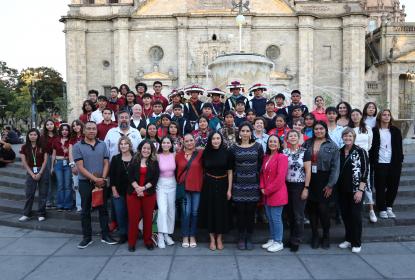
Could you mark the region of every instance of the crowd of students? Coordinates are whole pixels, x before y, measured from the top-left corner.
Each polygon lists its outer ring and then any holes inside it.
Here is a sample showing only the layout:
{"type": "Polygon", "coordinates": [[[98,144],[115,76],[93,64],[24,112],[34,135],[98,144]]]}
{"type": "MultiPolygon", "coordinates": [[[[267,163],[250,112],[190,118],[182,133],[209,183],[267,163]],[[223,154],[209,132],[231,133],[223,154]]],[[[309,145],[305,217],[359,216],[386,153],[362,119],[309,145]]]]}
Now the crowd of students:
{"type": "Polygon", "coordinates": [[[41,134],[35,127],[27,133],[26,142],[21,149],[22,162],[27,172],[26,201],[22,222],[30,219],[36,187],[39,191],[38,221],[46,220],[46,210],[55,208],[59,211],[77,211],[81,212],[83,239],[77,247],[85,248],[92,243],[91,210],[93,191],[102,188],[109,194],[97,208],[103,243],[112,244],[128,242],[129,251],[135,250],[141,219],[144,244],[151,251],[156,244],[159,248],[175,244],[171,236],[175,228],[176,218],[180,217],[182,238],[181,247],[197,247],[196,235],[199,227],[207,228],[210,237],[209,250],[220,250],[224,248],[223,237],[231,228],[236,228],[238,233],[237,248],[250,251],[253,247],[252,238],[257,215],[265,211],[270,233],[269,240],[261,247],[270,252],[277,252],[288,246],[291,251],[297,251],[304,238],[304,221],[309,219],[311,227],[311,247],[329,249],[331,204],[341,216],[345,227],[345,239],[338,247],[349,248],[357,254],[361,249],[363,203],[368,205],[370,222],[377,222],[374,205],[383,219],[396,217],[392,208],[398,189],[403,158],[401,131],[393,124],[392,112],[388,109],[378,110],[374,102],[367,103],[361,111],[342,101],[335,107],[326,107],[322,96],[315,97],[315,108],[310,113],[307,106],[301,103],[301,91],[291,91],[291,103],[287,107],[284,94],[279,94],[268,100],[263,96],[267,86],[258,83],[249,89],[251,100],[241,93],[243,86],[236,81],[228,85],[232,95],[225,99],[225,93],[217,88],[206,91],[211,102],[202,102],[199,97],[206,92],[196,84],[181,90],[173,90],[167,99],[161,94],[162,82],[153,83],[154,94],[148,93],[146,84],[138,83],[133,93],[126,84],[111,89],[111,97],[99,96],[97,91],[91,90],[82,106],[83,113],[70,124],[62,123],[57,127],[51,119],[45,122],[41,134]],[[118,227],[118,239],[114,240],[109,233],[118,227]],[[283,225],[289,225],[289,235],[283,238],[283,225]],[[107,199],[111,200],[111,223],[107,207],[107,199]]]}

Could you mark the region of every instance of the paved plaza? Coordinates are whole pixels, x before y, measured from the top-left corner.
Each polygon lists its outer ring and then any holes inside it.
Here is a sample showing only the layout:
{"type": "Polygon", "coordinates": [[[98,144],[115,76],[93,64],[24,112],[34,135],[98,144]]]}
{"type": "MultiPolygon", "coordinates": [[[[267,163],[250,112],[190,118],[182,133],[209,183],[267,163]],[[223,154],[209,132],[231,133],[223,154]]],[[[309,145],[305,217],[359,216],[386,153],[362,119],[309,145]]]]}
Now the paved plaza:
{"type": "Polygon", "coordinates": [[[75,247],[80,240],[80,236],[22,229],[0,226],[0,280],[29,279],[63,279],[67,280],[98,279],[138,279],[142,280],[173,279],[318,279],[415,279],[415,242],[373,243],[363,244],[363,251],[360,255],[353,254],[347,250],[340,250],[333,244],[330,250],[313,250],[307,245],[302,246],[298,253],[292,253],[287,249],[275,254],[268,253],[256,246],[254,251],[238,251],[233,244],[227,244],[225,250],[212,252],[207,249],[207,244],[200,244],[196,249],[184,249],[178,246],[148,251],[141,244],[134,253],[127,252],[127,245],[111,246],[101,243],[98,237],[94,237],[95,241],[88,249],[80,250],[75,247]]]}

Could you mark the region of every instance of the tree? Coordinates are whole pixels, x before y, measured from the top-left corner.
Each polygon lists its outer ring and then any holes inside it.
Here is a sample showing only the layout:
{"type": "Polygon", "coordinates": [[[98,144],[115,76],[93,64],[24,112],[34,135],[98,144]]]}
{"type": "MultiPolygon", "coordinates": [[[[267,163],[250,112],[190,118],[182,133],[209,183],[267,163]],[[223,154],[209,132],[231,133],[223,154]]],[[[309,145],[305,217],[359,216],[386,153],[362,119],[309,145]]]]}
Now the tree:
{"type": "Polygon", "coordinates": [[[52,68],[46,67],[40,67],[38,68],[29,68],[20,73],[17,86],[17,92],[24,93],[30,96],[30,87],[33,86],[36,90],[36,103],[38,114],[41,120],[48,118],[52,112],[57,111],[61,112],[61,114],[66,115],[66,102],[61,102],[64,98],[63,93],[65,84],[60,73],[52,68]],[[36,76],[32,73],[42,73],[38,76],[36,76]],[[27,74],[29,69],[32,74],[27,74]]]}
{"type": "Polygon", "coordinates": [[[18,81],[18,70],[8,67],[6,62],[0,61],[0,117],[2,125],[5,121],[8,110],[8,105],[13,99],[14,92],[18,81]]]}

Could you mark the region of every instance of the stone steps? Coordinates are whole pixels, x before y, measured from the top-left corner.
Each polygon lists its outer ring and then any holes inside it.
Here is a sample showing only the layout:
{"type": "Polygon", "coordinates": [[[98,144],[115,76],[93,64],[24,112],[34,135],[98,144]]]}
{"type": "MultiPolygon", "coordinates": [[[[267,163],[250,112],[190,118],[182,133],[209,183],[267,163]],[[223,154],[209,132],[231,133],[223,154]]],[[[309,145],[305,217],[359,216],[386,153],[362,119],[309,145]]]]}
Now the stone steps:
{"type": "MultiPolygon", "coordinates": [[[[0,224],[2,225],[37,230],[75,234],[82,235],[80,221],[65,220],[53,218],[49,218],[45,221],[39,223],[35,218],[27,222],[19,222],[18,219],[20,215],[0,211],[0,224]]],[[[363,242],[377,242],[410,241],[415,241],[415,226],[405,226],[379,227],[373,226],[375,227],[364,227],[362,235],[363,242]]],[[[270,235],[266,226],[256,227],[253,237],[253,243],[264,243],[270,235]]],[[[331,243],[339,243],[343,241],[344,237],[344,228],[341,226],[336,226],[331,228],[331,243]]],[[[235,243],[237,234],[234,229],[224,236],[225,243],[235,243]]],[[[197,238],[199,242],[208,242],[208,233],[202,229],[198,233],[197,238]]],[[[180,231],[177,226],[172,238],[177,241],[181,240],[180,231]]],[[[92,223],[93,233],[99,235],[100,229],[98,223],[92,223]]],[[[310,231],[306,228],[304,243],[308,243],[311,235],[310,231]]],[[[289,234],[287,229],[285,229],[285,237],[289,234]]]]}
{"type": "MultiPolygon", "coordinates": [[[[25,183],[25,172],[20,162],[17,161],[6,168],[0,169],[0,224],[10,226],[41,230],[77,234],[81,234],[80,214],[75,212],[59,212],[55,210],[47,210],[47,220],[43,222],[38,222],[36,218],[24,223],[18,222],[18,219],[21,215],[25,199],[24,193],[25,183]]],[[[415,161],[411,160],[412,161],[404,163],[399,191],[394,208],[397,218],[395,219],[379,219],[378,223],[373,224],[369,223],[367,210],[362,213],[364,226],[363,237],[364,242],[375,241],[390,241],[415,240],[415,161]]],[[[255,242],[262,242],[268,238],[268,232],[267,225],[261,224],[256,225],[255,242]]],[[[338,242],[342,241],[344,233],[344,229],[342,225],[336,225],[333,221],[332,234],[332,242],[338,242]]],[[[98,213],[93,212],[92,217],[94,232],[99,233],[98,213]]],[[[201,242],[208,242],[208,234],[201,229],[199,236],[201,242]]],[[[233,232],[227,235],[226,242],[233,242],[237,234],[233,232]]],[[[175,238],[180,240],[180,228],[177,224],[175,232],[175,238]]],[[[33,210],[37,209],[37,196],[36,196],[33,210]]],[[[307,225],[306,236],[309,236],[309,230],[307,225]]]]}

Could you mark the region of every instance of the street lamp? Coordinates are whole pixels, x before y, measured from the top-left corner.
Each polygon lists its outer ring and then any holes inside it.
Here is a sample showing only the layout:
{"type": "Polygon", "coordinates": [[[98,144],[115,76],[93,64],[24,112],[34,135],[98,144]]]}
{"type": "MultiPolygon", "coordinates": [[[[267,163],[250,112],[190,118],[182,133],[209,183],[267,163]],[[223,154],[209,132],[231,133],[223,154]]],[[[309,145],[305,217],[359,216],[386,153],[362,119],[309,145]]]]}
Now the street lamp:
{"type": "Polygon", "coordinates": [[[242,27],[246,22],[245,16],[243,14],[244,10],[249,12],[250,11],[249,6],[249,1],[240,0],[239,2],[232,1],[232,11],[238,10],[238,16],[236,17],[236,21],[239,27],[239,52],[242,52],[242,27]]]}
{"type": "Polygon", "coordinates": [[[36,99],[37,93],[36,82],[40,80],[44,77],[44,72],[40,70],[41,71],[36,71],[28,69],[24,71],[22,71],[22,72],[24,76],[28,76],[30,80],[29,90],[31,95],[31,124],[32,128],[36,128],[37,126],[37,116],[36,99]]]}

